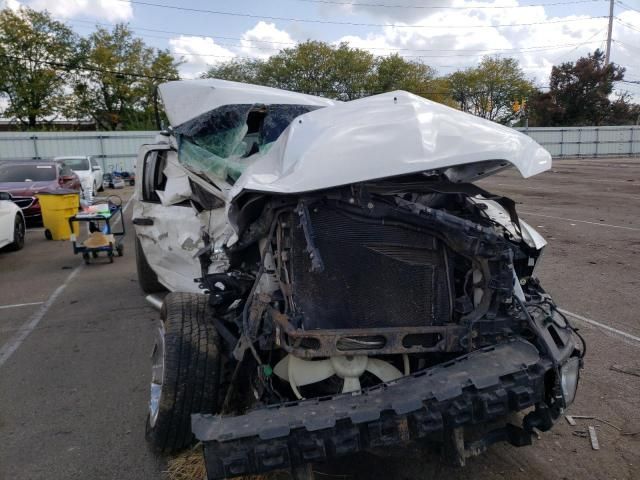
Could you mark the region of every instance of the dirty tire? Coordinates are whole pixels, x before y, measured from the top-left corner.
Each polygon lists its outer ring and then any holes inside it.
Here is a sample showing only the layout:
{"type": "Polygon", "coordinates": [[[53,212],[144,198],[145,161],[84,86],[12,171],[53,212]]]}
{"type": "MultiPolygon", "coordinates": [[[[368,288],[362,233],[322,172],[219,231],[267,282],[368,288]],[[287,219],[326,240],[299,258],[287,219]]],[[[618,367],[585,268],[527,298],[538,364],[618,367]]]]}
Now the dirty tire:
{"type": "Polygon", "coordinates": [[[47,240],[51,240],[53,239],[51,231],[49,229],[45,229],[44,233],[45,237],[47,240]]]}
{"type": "Polygon", "coordinates": [[[148,294],[156,293],[164,291],[165,289],[159,282],[156,274],[150,266],[147,261],[139,239],[136,236],[135,241],[135,252],[138,281],[141,289],[148,294]]]}
{"type": "Polygon", "coordinates": [[[19,250],[23,248],[25,243],[26,228],[26,224],[23,218],[20,214],[16,214],[14,221],[14,229],[13,242],[8,245],[7,249],[13,251],[19,250]]]}
{"type": "Polygon", "coordinates": [[[171,453],[189,446],[193,440],[191,429],[191,413],[213,413],[217,411],[220,370],[219,338],[215,328],[209,318],[207,297],[201,294],[179,293],[169,293],[165,299],[161,315],[164,322],[164,365],[157,417],[153,426],[150,413],[147,417],[146,432],[147,439],[155,449],[164,453],[171,453]]]}

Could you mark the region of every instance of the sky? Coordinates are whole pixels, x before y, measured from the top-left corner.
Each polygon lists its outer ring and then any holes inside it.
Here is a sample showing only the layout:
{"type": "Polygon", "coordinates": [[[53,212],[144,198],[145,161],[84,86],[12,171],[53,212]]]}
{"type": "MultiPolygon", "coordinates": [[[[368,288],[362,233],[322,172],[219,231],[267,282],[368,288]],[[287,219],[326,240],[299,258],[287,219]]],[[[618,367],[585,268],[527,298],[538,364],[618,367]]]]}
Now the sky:
{"type": "MultiPolygon", "coordinates": [[[[232,1],[196,0],[0,0],[0,4],[16,9],[22,4],[40,10],[47,9],[57,19],[64,21],[82,36],[90,34],[97,24],[108,27],[118,22],[125,22],[149,45],[168,50],[184,62],[180,69],[183,78],[197,77],[215,63],[241,57],[265,58],[283,48],[309,39],[335,43],[346,41],[352,46],[369,50],[377,55],[398,53],[404,57],[429,64],[442,75],[477,64],[484,54],[498,54],[517,58],[526,75],[540,87],[547,86],[551,65],[576,59],[598,48],[604,49],[606,43],[609,0],[262,0],[238,0],[232,1]]],[[[615,0],[611,60],[627,68],[626,80],[640,81],[640,0],[615,0]]],[[[640,84],[619,83],[616,90],[630,92],[636,99],[640,98],[640,84]]]]}

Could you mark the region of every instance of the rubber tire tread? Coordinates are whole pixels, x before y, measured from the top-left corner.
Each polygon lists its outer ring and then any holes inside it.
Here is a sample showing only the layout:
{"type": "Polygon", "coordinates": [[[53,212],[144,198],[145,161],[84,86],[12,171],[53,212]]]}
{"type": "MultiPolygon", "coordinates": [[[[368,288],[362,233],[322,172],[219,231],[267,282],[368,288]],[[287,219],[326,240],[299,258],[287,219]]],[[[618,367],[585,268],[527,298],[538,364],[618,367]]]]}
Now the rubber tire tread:
{"type": "Polygon", "coordinates": [[[143,292],[148,294],[157,293],[165,291],[164,287],[158,280],[157,275],[153,270],[146,259],[140,240],[136,236],[135,241],[135,250],[136,266],[139,285],[143,292]]]}
{"type": "Polygon", "coordinates": [[[14,242],[7,245],[6,249],[10,251],[16,251],[21,250],[24,246],[26,238],[26,222],[24,218],[19,214],[17,214],[14,220],[14,242]],[[23,234],[22,243],[16,242],[15,239],[15,228],[17,228],[18,220],[22,224],[23,234]]]}
{"type": "Polygon", "coordinates": [[[162,313],[165,330],[165,364],[163,384],[158,416],[153,428],[147,420],[147,438],[156,450],[166,453],[173,453],[189,446],[193,441],[193,435],[191,431],[191,413],[216,413],[218,406],[218,393],[220,378],[219,336],[210,318],[207,296],[201,294],[181,293],[169,293],[165,299],[162,313]]]}

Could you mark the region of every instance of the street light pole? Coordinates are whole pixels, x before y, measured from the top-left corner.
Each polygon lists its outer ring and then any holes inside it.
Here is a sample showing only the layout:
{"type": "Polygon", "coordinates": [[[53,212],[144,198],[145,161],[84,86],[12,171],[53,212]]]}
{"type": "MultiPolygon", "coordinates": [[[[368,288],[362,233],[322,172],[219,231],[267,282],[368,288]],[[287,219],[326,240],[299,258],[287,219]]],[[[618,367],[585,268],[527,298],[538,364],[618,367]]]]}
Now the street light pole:
{"type": "Polygon", "coordinates": [[[610,0],[609,13],[608,28],[607,39],[605,59],[605,65],[608,65],[610,60],[610,56],[612,37],[613,18],[614,10],[614,0],[610,0]]]}

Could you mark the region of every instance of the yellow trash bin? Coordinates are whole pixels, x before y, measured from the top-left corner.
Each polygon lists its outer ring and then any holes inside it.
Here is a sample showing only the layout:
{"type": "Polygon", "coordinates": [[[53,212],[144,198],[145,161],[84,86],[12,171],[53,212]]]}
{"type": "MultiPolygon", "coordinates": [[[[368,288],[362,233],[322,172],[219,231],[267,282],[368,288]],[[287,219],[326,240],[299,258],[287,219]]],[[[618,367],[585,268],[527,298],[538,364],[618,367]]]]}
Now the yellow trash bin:
{"type": "MultiPolygon", "coordinates": [[[[67,193],[47,193],[43,192],[36,195],[40,204],[42,217],[46,238],[50,240],[66,240],[70,239],[71,235],[68,219],[76,214],[79,208],[79,192],[67,193]]],[[[74,222],[73,227],[75,236],[79,236],[79,222],[74,222]]]]}

